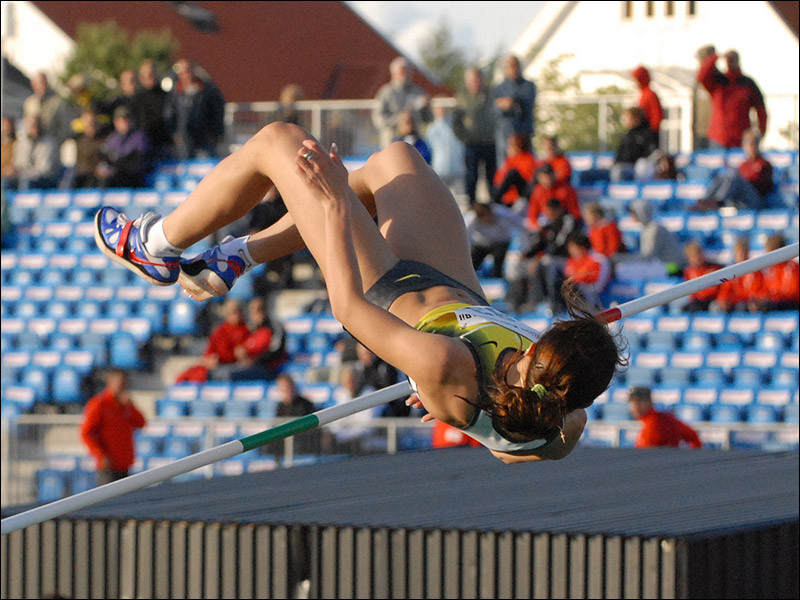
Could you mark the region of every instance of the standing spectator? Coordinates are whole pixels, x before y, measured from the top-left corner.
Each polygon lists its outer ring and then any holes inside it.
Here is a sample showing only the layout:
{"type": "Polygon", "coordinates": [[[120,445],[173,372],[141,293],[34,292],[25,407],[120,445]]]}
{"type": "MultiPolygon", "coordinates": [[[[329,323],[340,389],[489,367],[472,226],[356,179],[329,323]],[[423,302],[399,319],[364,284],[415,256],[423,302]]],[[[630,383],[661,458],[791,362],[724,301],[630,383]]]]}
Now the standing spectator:
{"type": "MultiPolygon", "coordinates": [[[[764,275],[762,271],[755,271],[727,281],[721,285],[716,299],[718,307],[725,312],[732,312],[740,309],[754,312],[759,309],[757,301],[764,288],[764,275]]],[[[734,256],[736,264],[750,259],[750,244],[747,236],[738,239],[734,245],[734,256]]]]}
{"type": "MultiPolygon", "coordinates": [[[[699,243],[693,241],[686,244],[684,249],[687,259],[687,265],[684,271],[684,277],[686,281],[708,274],[721,268],[721,265],[708,261],[702,248],[699,243]]],[[[720,286],[714,286],[695,293],[690,296],[690,300],[683,309],[688,312],[701,312],[709,310],[710,305],[715,301],[719,292],[720,286]]]]}
{"type": "Polygon", "coordinates": [[[137,87],[137,79],[136,72],[132,69],[125,69],[120,74],[117,85],[118,93],[107,101],[94,101],[96,113],[103,116],[113,124],[113,116],[116,109],[121,106],[127,108],[132,117],[135,125],[139,128],[140,124],[135,117],[135,111],[134,106],[137,87]]]}
{"type": "Polygon", "coordinates": [[[59,166],[55,141],[43,129],[40,117],[36,116],[30,116],[25,118],[25,131],[23,136],[16,140],[12,160],[14,175],[6,180],[9,188],[23,190],[35,188],[51,188],[56,186],[58,182],[58,172],[59,166]]]}
{"type": "Polygon", "coordinates": [[[102,147],[103,160],[98,167],[97,171],[100,187],[143,187],[145,183],[145,176],[151,167],[148,154],[151,145],[144,134],[134,127],[130,111],[126,106],[119,106],[114,110],[113,121],[114,130],[108,137],[102,147]]]}
{"type": "Polygon", "coordinates": [[[534,134],[534,112],[536,93],[536,87],[534,83],[523,78],[520,61],[516,56],[510,55],[505,58],[503,67],[504,73],[504,80],[494,88],[495,106],[499,114],[496,131],[497,164],[501,164],[505,161],[508,138],[515,134],[526,137],[530,140],[534,134]]]}
{"type": "Polygon", "coordinates": [[[305,96],[303,88],[296,84],[288,84],[282,88],[280,93],[277,120],[288,123],[300,125],[300,113],[297,107],[297,102],[303,100],[305,96]]]}
{"type": "Polygon", "coordinates": [[[559,145],[556,136],[549,136],[544,139],[543,146],[543,156],[544,162],[552,167],[555,175],[555,183],[562,183],[571,184],[572,171],[570,162],[559,145]]]}
{"type": "Polygon", "coordinates": [[[586,205],[583,210],[584,220],[588,228],[588,236],[593,250],[609,258],[618,253],[627,251],[622,241],[622,236],[616,222],[607,219],[605,211],[601,205],[597,202],[593,202],[586,205]]]}
{"type": "MultiPolygon", "coordinates": [[[[315,412],[316,408],[314,404],[299,393],[294,380],[288,373],[281,373],[276,379],[279,401],[275,415],[280,418],[305,416],[315,412]]],[[[299,454],[318,454],[320,450],[320,430],[316,429],[294,435],[294,453],[299,454]]],[[[278,442],[281,448],[284,442],[278,442]]]]}
{"type": "Polygon", "coordinates": [[[212,81],[202,79],[199,75],[197,66],[181,59],[174,66],[177,78],[167,110],[167,127],[173,132],[176,149],[179,158],[204,158],[217,156],[217,147],[224,134],[224,117],[225,103],[222,94],[212,81]]]}
{"type": "Polygon", "coordinates": [[[581,221],[582,217],[576,192],[569,182],[558,181],[553,166],[546,164],[536,170],[536,184],[530,197],[527,214],[527,221],[530,229],[535,230],[539,228],[539,216],[544,213],[545,207],[550,200],[557,200],[562,206],[577,222],[581,221]]]}
{"type": "Polygon", "coordinates": [[[99,183],[97,175],[98,168],[103,158],[103,143],[97,127],[95,114],[87,109],[82,116],[83,124],[83,132],[76,137],[76,158],[73,175],[70,187],[77,188],[84,188],[97,187],[99,183]]]}
{"type": "MultiPolygon", "coordinates": [[[[788,261],[766,268],[763,272],[763,285],[756,298],[756,306],[760,311],[781,310],[788,310],[797,311],[800,306],[800,284],[798,263],[793,260],[788,261]]],[[[767,238],[764,247],[765,252],[771,252],[785,246],[786,240],[782,234],[773,234],[767,238]]]]}
{"type": "Polygon", "coordinates": [[[457,97],[453,120],[453,128],[456,135],[464,144],[465,167],[465,190],[471,207],[476,204],[476,192],[480,166],[483,165],[484,175],[488,190],[492,190],[493,180],[497,166],[497,159],[495,141],[495,113],[489,91],[483,84],[481,72],[476,68],[470,68],[465,71],[464,77],[465,89],[457,97]]]}
{"type": "Polygon", "coordinates": [[[38,72],[31,78],[30,82],[33,92],[23,103],[23,118],[38,117],[44,130],[48,130],[54,139],[59,137],[56,133],[61,116],[62,106],[62,98],[52,90],[45,72],[38,72]]]}
{"type": "Polygon", "coordinates": [[[651,77],[647,68],[643,66],[639,66],[632,71],[632,75],[636,81],[640,90],[640,94],[638,102],[638,107],[644,111],[648,123],[652,130],[658,134],[663,117],[663,110],[659,99],[655,92],[650,88],[651,77]]]}
{"type": "Polygon", "coordinates": [[[527,198],[530,194],[535,172],[539,164],[532,152],[530,138],[524,135],[514,134],[507,139],[507,157],[494,175],[494,188],[492,192],[492,200],[497,203],[502,203],[510,206],[516,203],[519,198],[527,198]]]}
{"type": "Polygon", "coordinates": [[[412,82],[413,69],[404,57],[397,57],[390,64],[390,82],[382,86],[376,96],[377,106],[373,114],[373,123],[379,131],[381,147],[386,147],[398,135],[397,128],[400,114],[406,111],[411,111],[416,122],[420,124],[432,121],[433,117],[430,105],[430,97],[422,88],[412,82]]]}
{"type": "Polygon", "coordinates": [[[758,126],[762,136],[766,133],[767,115],[762,93],[753,79],[743,74],[740,67],[740,58],[737,51],[729,50],[725,55],[727,70],[724,75],[716,66],[718,56],[713,47],[708,47],[697,74],[697,79],[707,90],[711,98],[712,107],[708,131],[708,137],[712,145],[723,148],[735,148],[741,146],[743,133],[751,127],[750,110],[754,109],[757,116],[758,126]]]}
{"type": "MultiPolygon", "coordinates": [[[[712,104],[710,95],[703,85],[695,78],[692,88],[692,124],[693,146],[694,150],[701,150],[709,148],[709,144],[708,133],[712,109],[712,104]]],[[[698,62],[698,68],[709,54],[715,51],[714,46],[704,46],[697,50],[695,57],[698,62]]]]}
{"type": "Polygon", "coordinates": [[[446,116],[446,109],[440,105],[433,106],[434,121],[427,128],[425,132],[425,139],[432,154],[431,166],[440,178],[452,189],[460,189],[464,174],[464,147],[455,134],[446,116]]]}
{"type": "Polygon", "coordinates": [[[145,59],[141,64],[138,71],[139,87],[134,96],[132,109],[137,125],[150,141],[154,160],[169,158],[172,154],[172,139],[165,121],[165,115],[170,96],[161,86],[159,75],[155,63],[149,59],[145,59]]]}
{"type": "Polygon", "coordinates": [[[4,181],[6,177],[11,177],[15,175],[15,168],[13,164],[13,158],[14,148],[16,141],[16,128],[14,120],[9,117],[2,117],[2,147],[0,163],[1,163],[0,175],[4,181]]]}
{"type": "MultiPolygon", "coordinates": [[[[592,250],[591,243],[586,235],[579,231],[574,231],[567,240],[567,249],[569,256],[564,267],[563,276],[575,282],[577,289],[588,303],[596,308],[600,308],[600,296],[605,290],[611,276],[611,267],[607,258],[603,255],[592,250]]],[[[551,299],[551,305],[559,308],[553,312],[561,312],[567,308],[560,293],[551,299]]],[[[560,280],[551,289],[560,290],[560,280]]]]}
{"type": "Polygon", "coordinates": [[[759,145],[761,138],[758,132],[753,130],[748,130],[742,136],[742,146],[745,153],[746,160],[741,163],[738,168],[732,167],[715,175],[705,197],[698,202],[698,208],[706,210],[715,210],[724,205],[731,205],[738,208],[761,209],[767,206],[766,198],[771,192],[774,186],[772,165],[762,156],[759,145]]]}
{"type": "Polygon", "coordinates": [[[432,153],[430,148],[424,139],[419,134],[416,122],[414,118],[413,111],[407,110],[397,114],[397,135],[393,141],[403,141],[414,147],[420,154],[427,164],[431,165],[432,159],[432,153]]]}
{"type": "Polygon", "coordinates": [[[657,411],[653,406],[650,389],[646,387],[634,387],[629,394],[629,405],[632,416],[642,422],[642,428],[635,443],[636,448],[646,448],[666,446],[671,447],[678,447],[686,443],[692,448],[702,448],[702,443],[696,431],[670,414],[665,412],[657,411]]]}
{"type": "Polygon", "coordinates": [[[634,179],[635,165],[638,160],[648,158],[658,147],[658,134],[652,130],[642,109],[637,107],[625,109],[622,114],[622,121],[626,131],[621,138],[611,170],[610,175],[612,181],[630,180],[634,179]]]}
{"type": "Polygon", "coordinates": [[[654,219],[653,214],[654,208],[649,200],[638,200],[631,203],[629,210],[631,217],[641,225],[639,251],[638,255],[631,255],[631,257],[649,261],[659,261],[665,264],[668,272],[677,272],[684,263],[684,256],[682,247],[676,235],[654,219]]]}
{"type": "Polygon", "coordinates": [[[490,276],[496,278],[502,278],[505,257],[515,232],[527,232],[519,216],[506,206],[480,202],[475,204],[465,216],[466,227],[470,240],[473,267],[477,270],[487,256],[492,256],[493,264],[490,276]]]}
{"type": "Polygon", "coordinates": [[[84,410],[84,418],[81,428],[81,438],[97,461],[97,485],[103,485],[126,477],[135,459],[134,431],[144,427],[146,423],[145,418],[132,402],[127,388],[128,382],[127,374],[121,370],[115,369],[108,372],[105,389],[89,400],[84,410]]]}

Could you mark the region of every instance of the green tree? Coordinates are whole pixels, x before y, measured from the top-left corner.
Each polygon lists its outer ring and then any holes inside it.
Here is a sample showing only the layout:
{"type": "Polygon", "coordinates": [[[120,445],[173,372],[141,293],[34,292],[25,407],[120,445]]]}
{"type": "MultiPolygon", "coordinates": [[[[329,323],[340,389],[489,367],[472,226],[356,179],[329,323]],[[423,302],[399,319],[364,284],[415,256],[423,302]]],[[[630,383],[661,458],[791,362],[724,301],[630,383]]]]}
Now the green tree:
{"type": "Polygon", "coordinates": [[[81,23],[78,27],[74,49],[65,62],[65,68],[61,78],[65,82],[72,76],[78,74],[85,76],[91,95],[98,97],[106,97],[116,93],[116,82],[122,72],[127,69],[137,69],[143,60],[150,59],[154,61],[159,69],[163,71],[167,68],[178,49],[178,43],[166,28],[160,31],[150,30],[143,30],[132,35],[113,21],[101,23],[81,23]]]}
{"type": "MultiPolygon", "coordinates": [[[[598,151],[616,147],[624,130],[621,121],[621,114],[624,107],[621,102],[608,102],[605,125],[607,134],[605,140],[600,140],[600,114],[599,103],[595,101],[585,102],[581,100],[581,90],[578,77],[567,77],[562,73],[561,63],[572,55],[561,55],[547,63],[537,81],[539,98],[536,108],[537,137],[548,136],[557,136],[562,148],[569,151],[598,151]],[[548,102],[541,97],[548,95],[555,98],[557,102],[548,102]],[[574,103],[568,100],[575,97],[574,103]]],[[[626,95],[626,91],[616,86],[607,86],[597,90],[596,94],[612,96],[626,95]]]]}
{"type": "Polygon", "coordinates": [[[454,90],[459,89],[463,82],[463,75],[469,61],[465,51],[455,46],[449,26],[446,20],[442,19],[429,38],[423,41],[420,48],[420,54],[425,68],[445,85],[454,90]]]}

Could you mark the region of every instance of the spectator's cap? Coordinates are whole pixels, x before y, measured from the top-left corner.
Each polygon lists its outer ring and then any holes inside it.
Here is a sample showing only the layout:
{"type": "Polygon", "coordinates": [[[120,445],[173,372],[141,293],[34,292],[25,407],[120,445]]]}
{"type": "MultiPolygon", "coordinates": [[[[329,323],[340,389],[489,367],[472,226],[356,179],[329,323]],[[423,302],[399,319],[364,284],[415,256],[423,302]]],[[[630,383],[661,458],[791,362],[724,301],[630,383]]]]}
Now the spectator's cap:
{"type": "Polygon", "coordinates": [[[555,174],[554,168],[549,164],[545,164],[541,166],[536,170],[536,175],[543,174],[550,175],[552,178],[555,174]]]}
{"type": "Polygon", "coordinates": [[[130,119],[131,115],[130,110],[125,106],[118,106],[113,113],[113,119],[117,119],[122,118],[130,119]]]}
{"type": "Polygon", "coordinates": [[[651,391],[649,387],[643,386],[635,386],[630,389],[629,395],[629,401],[643,400],[647,401],[651,401],[651,391]]]}

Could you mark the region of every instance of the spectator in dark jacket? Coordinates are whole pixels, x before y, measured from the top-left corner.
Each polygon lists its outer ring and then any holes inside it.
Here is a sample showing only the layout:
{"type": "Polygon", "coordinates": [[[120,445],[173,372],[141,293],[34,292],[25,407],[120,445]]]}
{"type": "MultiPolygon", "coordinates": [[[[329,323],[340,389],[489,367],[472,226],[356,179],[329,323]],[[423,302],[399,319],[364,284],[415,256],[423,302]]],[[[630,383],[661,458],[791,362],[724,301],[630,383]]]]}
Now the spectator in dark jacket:
{"type": "Polygon", "coordinates": [[[622,116],[622,121],[627,130],[620,141],[611,171],[611,181],[630,180],[634,179],[634,167],[637,160],[649,157],[658,147],[658,135],[651,127],[643,110],[638,107],[624,109],[622,116]]]}
{"type": "Polygon", "coordinates": [[[172,140],[165,121],[165,115],[169,98],[168,93],[162,89],[156,67],[152,60],[147,59],[141,63],[138,73],[139,87],[134,97],[132,108],[137,125],[147,136],[152,146],[154,158],[168,158],[172,153],[172,140]]]}
{"type": "Polygon", "coordinates": [[[115,109],[113,117],[114,132],[109,135],[104,144],[102,150],[104,161],[100,163],[97,170],[98,178],[101,187],[143,187],[145,183],[144,179],[151,165],[149,158],[150,145],[146,136],[140,131],[134,127],[130,110],[124,106],[120,106],[115,109]]]}
{"type": "Polygon", "coordinates": [[[730,49],[725,55],[727,66],[727,72],[723,74],[716,66],[718,56],[712,46],[705,51],[701,51],[700,56],[702,57],[697,79],[706,89],[711,97],[712,108],[708,131],[708,138],[713,146],[728,148],[735,148],[741,146],[743,133],[751,127],[750,114],[751,109],[755,110],[761,135],[766,134],[767,115],[762,93],[753,79],[744,75],[741,71],[739,53],[730,49]]]}

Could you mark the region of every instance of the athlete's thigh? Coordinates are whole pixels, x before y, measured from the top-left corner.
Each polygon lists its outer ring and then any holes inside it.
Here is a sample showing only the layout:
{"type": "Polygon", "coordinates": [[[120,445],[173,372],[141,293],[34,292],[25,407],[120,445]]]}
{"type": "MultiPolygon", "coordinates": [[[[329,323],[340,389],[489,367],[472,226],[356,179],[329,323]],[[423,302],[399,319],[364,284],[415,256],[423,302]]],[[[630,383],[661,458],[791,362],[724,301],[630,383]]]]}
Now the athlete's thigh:
{"type": "Polygon", "coordinates": [[[398,258],[422,262],[427,264],[480,293],[481,288],[472,265],[469,241],[461,212],[449,189],[411,146],[399,141],[371,157],[365,166],[351,177],[351,184],[369,209],[373,200],[381,232],[398,258]]]}

